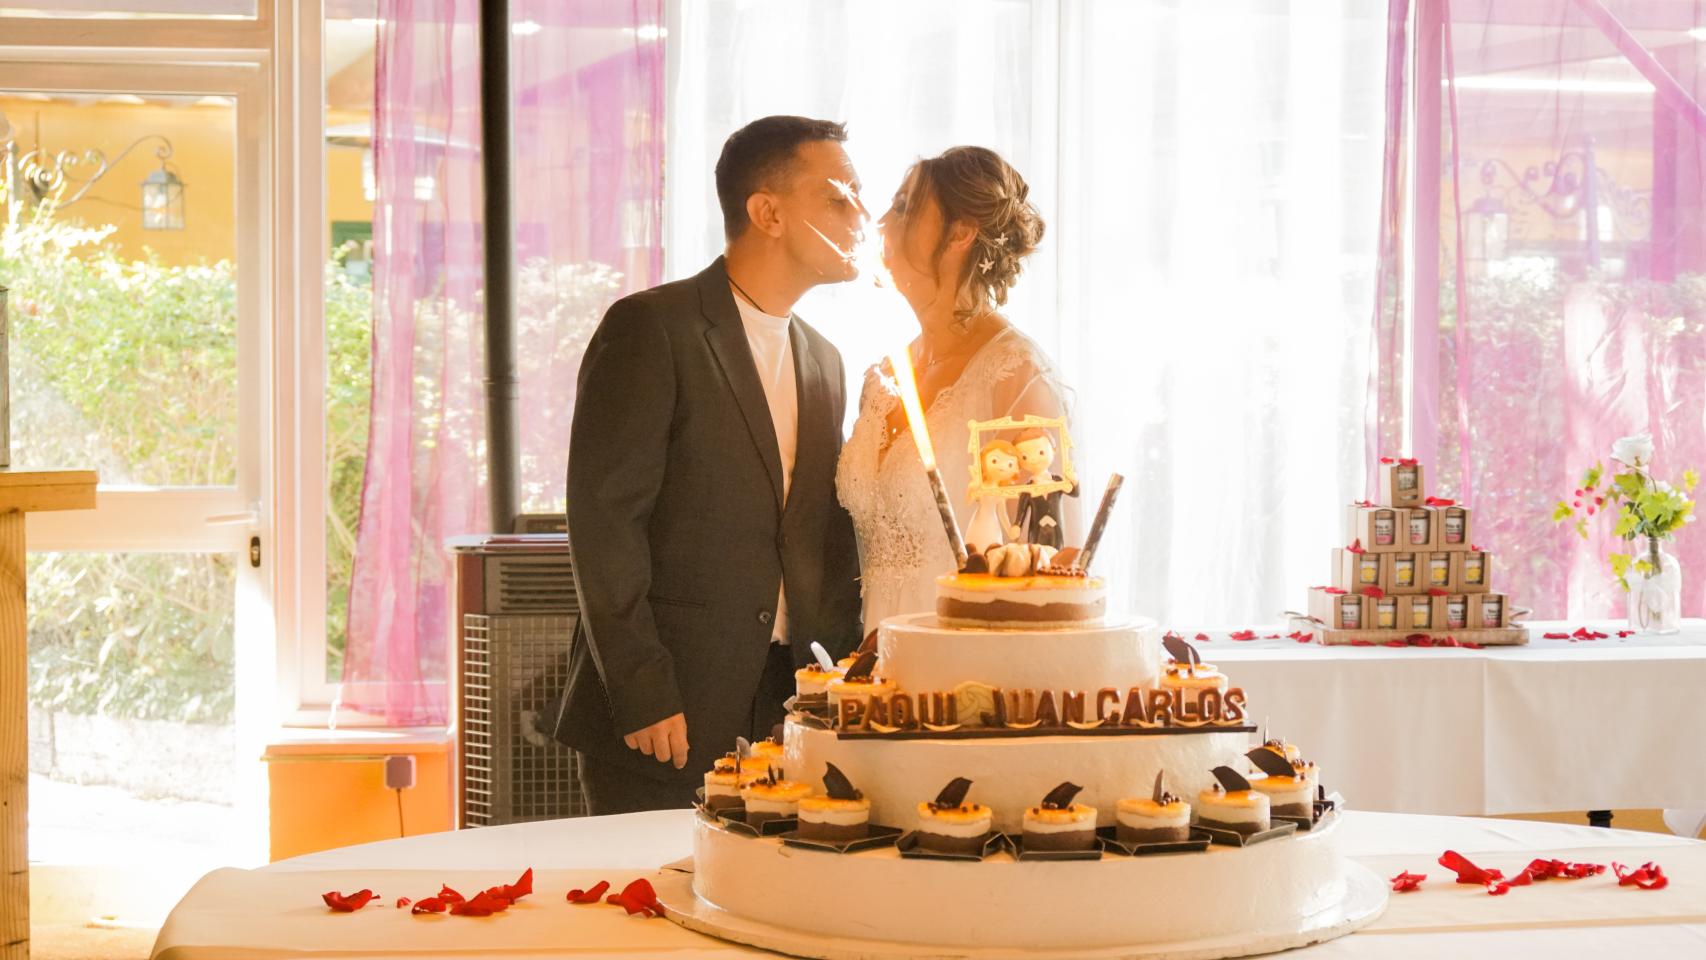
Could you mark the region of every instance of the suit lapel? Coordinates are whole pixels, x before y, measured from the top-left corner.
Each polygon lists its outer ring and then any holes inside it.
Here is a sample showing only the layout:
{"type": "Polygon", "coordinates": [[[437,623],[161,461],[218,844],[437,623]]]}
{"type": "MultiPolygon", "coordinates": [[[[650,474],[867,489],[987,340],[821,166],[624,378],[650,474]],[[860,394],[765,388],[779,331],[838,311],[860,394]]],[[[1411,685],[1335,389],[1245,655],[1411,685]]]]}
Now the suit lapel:
{"type": "MultiPolygon", "coordinates": [[[[795,316],[790,323],[790,341],[795,364],[798,420],[794,475],[796,479],[819,476],[822,456],[828,452],[822,440],[824,429],[831,412],[821,368],[811,348],[800,320],[795,316]]],[[[785,509],[797,501],[790,497],[785,509]]]]}
{"type": "Polygon", "coordinates": [[[779,513],[783,504],[782,470],[778,443],[768,404],[728,282],[723,258],[719,257],[710,267],[699,275],[702,311],[710,323],[706,339],[742,412],[749,433],[771,479],[774,497],[779,513]]]}

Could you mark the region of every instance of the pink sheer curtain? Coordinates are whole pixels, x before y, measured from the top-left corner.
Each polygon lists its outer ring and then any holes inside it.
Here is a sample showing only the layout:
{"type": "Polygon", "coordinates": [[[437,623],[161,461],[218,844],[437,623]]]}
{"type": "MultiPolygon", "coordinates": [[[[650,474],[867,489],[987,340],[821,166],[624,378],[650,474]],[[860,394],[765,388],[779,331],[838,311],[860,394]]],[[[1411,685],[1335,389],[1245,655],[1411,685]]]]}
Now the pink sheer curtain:
{"type": "MultiPolygon", "coordinates": [[[[1391,0],[1394,52],[1410,55],[1410,69],[1389,72],[1388,107],[1396,117],[1413,105],[1415,125],[1406,133],[1389,124],[1381,279],[1374,329],[1379,370],[1369,389],[1368,437],[1380,453],[1410,452],[1427,462],[1434,491],[1467,502],[1475,511],[1474,539],[1500,558],[1494,582],[1540,618],[1621,617],[1624,603],[1601,559],[1613,543],[1607,522],[1587,541],[1549,519],[1553,503],[1572,494],[1583,468],[1607,457],[1613,439],[1645,430],[1655,435],[1657,476],[1670,479],[1706,462],[1706,111],[1706,3],[1623,0],[1391,0]],[[1413,216],[1403,217],[1402,184],[1414,176],[1413,216]],[[1408,399],[1412,449],[1401,450],[1404,400],[1408,399]],[[1404,289],[1412,292],[1408,336],[1402,325],[1404,289]],[[1400,36],[1413,1],[1414,40],[1400,36]],[[1415,256],[1406,261],[1402,240],[1407,230],[1415,256]]],[[[1670,548],[1684,564],[1684,615],[1706,614],[1706,539],[1690,528],[1670,548]]]]}
{"type": "MultiPolygon", "coordinates": [[[[477,0],[417,4],[409,0],[381,0],[373,145],[376,176],[372,410],[344,663],[342,702],[397,725],[444,722],[452,608],[445,538],[488,531],[484,473],[481,180],[477,0]]],[[[516,309],[523,511],[562,511],[575,375],[586,340],[607,305],[623,294],[655,284],[661,272],[663,73],[662,0],[563,3],[546,0],[512,2],[513,190],[517,244],[516,309]]]]}

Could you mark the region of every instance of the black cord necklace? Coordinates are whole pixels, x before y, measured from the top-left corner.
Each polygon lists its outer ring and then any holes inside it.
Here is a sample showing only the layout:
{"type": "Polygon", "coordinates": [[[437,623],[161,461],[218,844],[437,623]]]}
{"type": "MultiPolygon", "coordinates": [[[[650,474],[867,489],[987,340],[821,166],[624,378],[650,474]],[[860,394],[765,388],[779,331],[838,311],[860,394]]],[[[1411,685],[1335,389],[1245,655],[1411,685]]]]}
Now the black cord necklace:
{"type": "Polygon", "coordinates": [[[758,311],[768,316],[778,316],[771,313],[760,305],[757,302],[732,276],[727,277],[732,287],[758,311]]]}

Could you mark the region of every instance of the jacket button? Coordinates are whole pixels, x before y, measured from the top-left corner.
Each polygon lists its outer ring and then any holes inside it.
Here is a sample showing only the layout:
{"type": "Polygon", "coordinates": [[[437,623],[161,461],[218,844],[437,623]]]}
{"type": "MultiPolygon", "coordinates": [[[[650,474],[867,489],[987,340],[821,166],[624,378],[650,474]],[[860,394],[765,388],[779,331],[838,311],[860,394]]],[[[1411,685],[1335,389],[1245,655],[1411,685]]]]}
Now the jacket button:
{"type": "Polygon", "coordinates": [[[767,611],[762,611],[758,613],[758,621],[762,624],[768,625],[772,620],[773,616],[771,612],[767,611]]]}

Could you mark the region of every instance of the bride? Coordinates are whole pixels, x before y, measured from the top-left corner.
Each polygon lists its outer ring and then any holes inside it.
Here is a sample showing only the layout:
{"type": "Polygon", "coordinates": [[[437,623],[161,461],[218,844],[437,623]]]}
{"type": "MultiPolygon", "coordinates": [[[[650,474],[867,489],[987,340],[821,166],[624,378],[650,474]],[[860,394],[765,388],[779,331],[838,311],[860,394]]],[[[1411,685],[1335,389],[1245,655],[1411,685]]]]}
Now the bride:
{"type": "MultiPolygon", "coordinates": [[[[943,480],[963,530],[974,509],[968,501],[970,421],[1022,415],[1066,416],[1064,392],[1046,355],[998,312],[1045,228],[1022,177],[995,152],[981,147],[957,147],[913,165],[880,223],[884,264],[917,316],[921,331],[909,347],[921,402],[943,480]]],[[[862,573],[863,623],[871,630],[889,616],[935,610],[934,577],[954,570],[954,561],[887,362],[867,370],[857,420],[838,464],[836,489],[857,530],[862,573]]],[[[1076,501],[1069,501],[1063,521],[1069,536],[1077,530],[1076,501]]]]}

